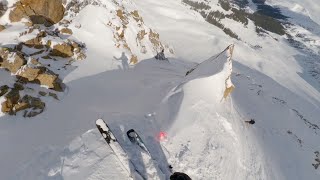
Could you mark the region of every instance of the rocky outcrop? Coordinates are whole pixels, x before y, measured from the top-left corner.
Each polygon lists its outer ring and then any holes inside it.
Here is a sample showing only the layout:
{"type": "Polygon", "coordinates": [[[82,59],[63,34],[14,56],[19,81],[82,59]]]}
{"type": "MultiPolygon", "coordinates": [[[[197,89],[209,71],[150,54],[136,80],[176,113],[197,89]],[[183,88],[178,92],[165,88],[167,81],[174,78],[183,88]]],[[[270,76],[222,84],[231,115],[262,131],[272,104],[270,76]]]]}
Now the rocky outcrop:
{"type": "Polygon", "coordinates": [[[42,85],[47,86],[47,87],[56,91],[61,91],[59,92],[63,91],[63,87],[62,82],[58,77],[58,75],[57,75],[52,72],[47,71],[46,73],[39,74],[39,77],[38,75],[37,79],[40,83],[42,85]]]}
{"type": "Polygon", "coordinates": [[[153,45],[154,50],[161,49],[163,49],[164,48],[161,42],[160,43],[159,34],[155,32],[154,32],[150,29],[149,35],[149,39],[150,41],[153,45]]]}
{"type": "Polygon", "coordinates": [[[2,112],[8,113],[12,115],[13,115],[15,111],[14,112],[14,107],[18,102],[20,98],[20,95],[18,90],[12,89],[9,93],[5,95],[6,102],[5,100],[1,105],[2,105],[1,108],[2,112]]]}
{"type": "Polygon", "coordinates": [[[35,67],[37,68],[31,67],[26,67],[16,75],[21,79],[22,79],[27,82],[31,82],[36,83],[51,89],[58,91],[63,91],[62,85],[61,81],[56,74],[48,70],[47,68],[43,67],[35,67]]]}
{"type": "Polygon", "coordinates": [[[0,50],[0,67],[8,70],[12,73],[15,74],[21,67],[22,66],[26,64],[27,62],[23,55],[21,53],[17,52],[11,53],[7,50],[0,50]]]}
{"type": "Polygon", "coordinates": [[[4,86],[0,86],[0,97],[7,93],[9,91],[9,87],[6,85],[2,85],[4,86]]]}
{"type": "Polygon", "coordinates": [[[72,35],[73,33],[71,29],[68,28],[64,28],[60,30],[60,33],[65,34],[67,34],[72,35]]]}
{"type": "MultiPolygon", "coordinates": [[[[17,77],[13,86],[11,82],[7,85],[0,86],[0,95],[3,99],[0,110],[7,114],[14,115],[18,112],[22,112],[24,117],[32,117],[43,112],[45,108],[45,104],[42,100],[48,98],[59,100],[59,92],[63,92],[64,85],[59,77],[59,71],[67,70],[74,60],[81,60],[86,58],[85,51],[85,44],[74,40],[69,40],[69,35],[73,34],[72,30],[68,28],[70,21],[63,19],[65,10],[61,0],[17,0],[17,3],[12,6],[8,12],[9,18],[12,22],[17,22],[23,19],[28,19],[29,21],[23,21],[27,27],[25,31],[16,33],[18,38],[24,40],[15,45],[11,44],[3,44],[0,48],[0,69],[6,69],[8,72],[8,76],[13,75],[17,77]],[[43,86],[39,90],[32,88],[31,83],[43,86]],[[49,26],[58,23],[56,27],[45,27],[41,25],[49,26]],[[57,59],[61,62],[56,63],[57,59]],[[32,97],[35,95],[40,98],[32,97]],[[37,94],[40,90],[42,93],[37,94]]],[[[2,10],[7,8],[0,3],[0,15],[2,15],[2,10]]],[[[7,25],[0,25],[0,31],[6,28],[7,25]]],[[[78,3],[78,0],[73,1],[78,3]]]]}
{"type": "Polygon", "coordinates": [[[42,38],[47,36],[46,32],[40,32],[36,37],[28,40],[23,43],[25,45],[29,47],[33,47],[37,49],[40,49],[44,47],[44,45],[42,43],[42,38]]]}
{"type": "Polygon", "coordinates": [[[26,95],[21,98],[20,99],[20,95],[19,90],[15,89],[13,89],[5,96],[5,100],[1,105],[1,111],[5,113],[7,113],[11,115],[15,115],[18,112],[25,110],[24,115],[24,117],[33,117],[43,112],[45,108],[45,103],[41,101],[41,99],[40,98],[36,98],[29,95],[26,95]]]}
{"type": "Polygon", "coordinates": [[[134,64],[138,63],[138,59],[136,55],[132,55],[130,59],[130,63],[133,64],[134,64]]]}
{"type": "Polygon", "coordinates": [[[63,44],[58,44],[53,46],[52,50],[49,55],[52,56],[57,56],[66,58],[68,57],[72,57],[73,55],[73,48],[71,44],[65,43],[61,43],[63,44]]]}
{"type": "Polygon", "coordinates": [[[33,117],[43,112],[45,108],[45,103],[41,101],[41,99],[40,98],[36,98],[29,95],[25,95],[19,102],[16,106],[15,109],[17,112],[20,111],[25,110],[23,116],[26,117],[33,117]],[[28,108],[30,109],[29,111],[27,110],[28,108]]]}
{"type": "Polygon", "coordinates": [[[63,18],[65,9],[64,8],[62,4],[62,0],[21,0],[16,3],[14,9],[10,12],[9,17],[9,19],[13,22],[17,22],[19,21],[23,18],[29,18],[32,23],[35,24],[43,24],[47,26],[50,26],[56,23],[57,23],[63,18]]]}

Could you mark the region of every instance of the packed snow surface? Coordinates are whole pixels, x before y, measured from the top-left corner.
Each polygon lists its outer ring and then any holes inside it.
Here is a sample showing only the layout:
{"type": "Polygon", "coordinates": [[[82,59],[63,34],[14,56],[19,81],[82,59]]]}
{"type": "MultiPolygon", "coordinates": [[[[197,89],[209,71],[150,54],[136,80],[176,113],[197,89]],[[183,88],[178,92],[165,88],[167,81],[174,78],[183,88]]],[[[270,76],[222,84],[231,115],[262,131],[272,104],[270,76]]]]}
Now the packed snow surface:
{"type": "MultiPolygon", "coordinates": [[[[308,69],[301,61],[306,59],[304,55],[289,45],[282,36],[260,37],[255,34],[240,34],[248,38],[248,42],[236,41],[225,35],[222,30],[205,22],[201,15],[191,10],[179,0],[142,0],[126,1],[121,2],[124,7],[138,10],[146,25],[156,30],[160,35],[160,40],[174,47],[175,54],[170,56],[167,61],[158,61],[151,56],[134,65],[122,66],[126,63],[114,60],[113,56],[120,57],[123,51],[115,47],[112,33],[101,20],[109,19],[109,12],[115,8],[109,1],[101,1],[106,7],[88,5],[75,17],[70,27],[74,33],[73,37],[82,41],[87,45],[87,59],[73,63],[76,68],[62,77],[67,87],[65,92],[59,94],[60,101],[46,100],[46,111],[36,117],[25,119],[19,114],[15,116],[0,115],[0,169],[1,179],[9,180],[24,179],[55,179],[74,180],[82,179],[97,180],[130,179],[129,175],[121,162],[100,134],[95,124],[96,119],[103,119],[114,133],[127,156],[127,161],[132,161],[140,172],[149,179],[167,179],[171,175],[167,165],[173,165],[173,170],[186,173],[193,179],[253,179],[267,179],[318,180],[320,176],[320,168],[315,168],[320,137],[320,85],[305,74],[308,69]],[[151,158],[127,138],[126,131],[133,128],[138,132],[151,154],[151,158]],[[158,138],[159,132],[165,132],[166,138],[158,138]],[[262,49],[253,49],[252,45],[260,45],[262,49]],[[251,119],[255,120],[255,124],[246,123],[251,119]],[[192,68],[196,69],[186,76],[187,72],[192,68]],[[230,95],[227,90],[235,86],[230,95]],[[76,28],[77,24],[81,24],[81,28],[76,28]]],[[[0,33],[0,38],[5,44],[17,43],[16,34],[23,31],[24,26],[19,22],[0,33]]],[[[318,5],[312,5],[310,0],[298,2],[290,0],[300,5],[289,4],[297,12],[308,12],[313,20],[317,21],[318,5]]],[[[0,85],[14,81],[10,78],[2,78],[5,73],[4,69],[0,69],[0,85]]],[[[285,1],[277,1],[277,4],[288,5],[285,1]]],[[[142,179],[137,175],[133,175],[134,179],[142,179]]],[[[266,1],[271,4],[276,1],[266,1]]]]}

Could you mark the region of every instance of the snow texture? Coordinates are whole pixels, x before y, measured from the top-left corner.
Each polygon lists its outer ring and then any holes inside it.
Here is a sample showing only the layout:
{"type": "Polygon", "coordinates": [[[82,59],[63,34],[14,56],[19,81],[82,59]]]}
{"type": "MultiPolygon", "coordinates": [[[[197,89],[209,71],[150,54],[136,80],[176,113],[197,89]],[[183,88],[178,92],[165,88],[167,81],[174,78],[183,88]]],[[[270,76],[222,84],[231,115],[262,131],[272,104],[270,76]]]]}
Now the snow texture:
{"type": "MultiPolygon", "coordinates": [[[[98,0],[104,6],[88,5],[72,18],[72,22],[69,27],[73,32],[72,38],[85,43],[87,48],[87,59],[73,63],[73,68],[59,74],[67,87],[66,91],[58,94],[60,101],[45,99],[46,111],[36,117],[24,119],[20,116],[11,116],[0,114],[0,169],[1,179],[9,180],[24,179],[32,180],[43,179],[69,180],[82,179],[94,180],[129,179],[129,174],[135,179],[140,179],[139,175],[133,173],[135,168],[150,179],[167,179],[171,175],[167,165],[172,165],[174,171],[184,172],[194,179],[245,179],[249,180],[264,179],[318,180],[320,176],[320,168],[315,168],[320,137],[320,81],[308,72],[319,72],[317,58],[311,59],[309,54],[319,55],[317,48],[320,44],[318,3],[314,0],[266,1],[267,3],[280,6],[285,15],[290,15],[292,21],[296,26],[288,29],[288,33],[297,34],[301,32],[311,37],[310,41],[300,38],[306,48],[299,49],[291,46],[285,37],[274,34],[263,36],[256,35],[254,24],[250,21],[246,31],[234,22],[230,22],[228,26],[239,27],[236,32],[244,41],[238,41],[230,38],[220,29],[206,22],[199,14],[177,0],[124,0],[118,3],[125,8],[132,10],[138,10],[146,26],[156,30],[160,35],[161,41],[174,47],[175,55],[167,56],[169,61],[159,61],[153,58],[152,54],[139,55],[144,59],[137,64],[124,67],[122,61],[115,61],[113,56],[120,57],[125,50],[114,46],[113,30],[105,26],[106,19],[112,21],[110,13],[119,7],[111,1],[98,0]],[[97,118],[105,119],[123,149],[121,161],[107,144],[95,126],[95,122],[97,118]],[[125,132],[130,129],[136,129],[150,152],[151,157],[128,139],[125,132]],[[236,87],[232,93],[225,97],[226,88],[236,87]],[[159,140],[159,132],[166,132],[167,138],[159,140]],[[298,14],[308,15],[315,24],[298,14]],[[187,77],[186,72],[197,66],[187,77]],[[255,124],[245,123],[254,118],[255,124]],[[123,168],[123,162],[130,162],[129,165],[123,168]]],[[[26,30],[22,22],[10,24],[0,35],[2,44],[16,44],[21,41],[18,34],[26,30]]],[[[5,73],[4,69],[0,69],[0,84],[13,85],[15,79],[5,73]]],[[[0,24],[8,22],[7,14],[0,19],[0,24]]],[[[136,40],[132,29],[131,42],[136,40]]],[[[33,85],[27,85],[35,89],[42,89],[33,85]]]]}

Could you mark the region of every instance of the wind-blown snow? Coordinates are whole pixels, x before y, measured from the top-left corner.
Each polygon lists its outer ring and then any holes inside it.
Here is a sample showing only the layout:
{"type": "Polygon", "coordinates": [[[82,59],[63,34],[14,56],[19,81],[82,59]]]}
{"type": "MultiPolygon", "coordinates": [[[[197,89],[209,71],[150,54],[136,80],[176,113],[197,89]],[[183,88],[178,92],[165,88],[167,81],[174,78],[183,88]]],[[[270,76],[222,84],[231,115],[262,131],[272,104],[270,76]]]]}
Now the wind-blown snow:
{"type": "MultiPolygon", "coordinates": [[[[115,6],[109,1],[102,1],[106,8],[90,5],[81,10],[70,26],[73,32],[72,38],[85,43],[87,48],[87,59],[72,64],[78,67],[62,77],[67,87],[66,92],[58,94],[60,101],[46,100],[46,111],[32,119],[25,119],[18,115],[14,116],[0,115],[0,169],[1,179],[105,179],[127,179],[128,177],[120,162],[95,127],[95,121],[100,118],[107,122],[130,159],[151,179],[169,178],[170,173],[167,166],[171,164],[175,171],[185,172],[194,179],[291,179],[296,180],[303,179],[318,180],[320,175],[320,171],[313,166],[316,162],[316,151],[320,151],[319,143],[320,87],[305,74],[309,68],[300,62],[306,59],[303,53],[291,47],[283,37],[274,34],[262,37],[255,34],[239,32],[246,42],[232,40],[220,29],[205,22],[199,14],[191,10],[179,0],[138,0],[122,2],[125,7],[137,9],[147,25],[158,31],[161,40],[174,47],[175,53],[168,61],[157,61],[150,55],[136,65],[125,69],[120,61],[113,61],[113,56],[119,57],[124,50],[115,48],[111,30],[104,25],[115,6]],[[126,138],[126,131],[133,128],[139,133],[154,158],[149,162],[147,156],[126,138]],[[232,60],[232,70],[228,52],[220,53],[231,43],[235,44],[232,60]],[[159,132],[167,132],[167,140],[159,142],[157,136],[159,132]],[[234,85],[235,89],[230,95],[224,98],[225,89],[234,85]],[[207,58],[198,68],[185,77],[185,73],[207,58]],[[253,118],[256,123],[252,125],[245,122],[253,118]],[[253,49],[258,44],[261,48],[253,49]],[[164,175],[157,170],[164,170],[164,175]]],[[[13,44],[18,43],[17,34],[25,30],[21,23],[15,23],[0,33],[2,43],[13,44]]],[[[15,78],[3,78],[4,70],[0,68],[0,83],[12,85],[15,78]]],[[[298,3],[313,17],[319,10],[314,6],[312,11],[305,4],[311,0],[298,3]]],[[[306,12],[298,6],[290,5],[297,12],[306,12]]],[[[248,28],[254,32],[254,26],[249,24],[248,28]]],[[[284,7],[285,1],[276,1],[284,7]]],[[[310,33],[317,37],[317,33],[310,33]]]]}
{"type": "Polygon", "coordinates": [[[267,0],[267,2],[276,5],[281,5],[289,8],[290,9],[295,10],[295,11],[304,15],[307,15],[314,21],[318,24],[320,25],[320,15],[319,17],[320,6],[319,2],[316,0],[302,0],[304,1],[298,0],[284,0],[286,1],[280,0],[282,1],[276,0],[267,0]]]}

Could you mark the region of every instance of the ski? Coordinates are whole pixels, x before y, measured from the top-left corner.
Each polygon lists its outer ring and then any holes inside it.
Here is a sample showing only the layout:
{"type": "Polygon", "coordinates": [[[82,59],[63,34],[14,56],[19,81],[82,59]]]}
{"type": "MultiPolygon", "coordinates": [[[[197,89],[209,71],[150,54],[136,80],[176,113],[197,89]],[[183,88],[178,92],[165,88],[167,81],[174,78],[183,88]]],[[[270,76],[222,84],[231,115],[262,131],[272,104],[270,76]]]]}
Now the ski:
{"type": "Polygon", "coordinates": [[[99,119],[97,120],[96,121],[96,125],[99,131],[107,143],[118,159],[122,166],[122,167],[127,173],[130,178],[133,179],[130,168],[131,169],[134,169],[138,176],[143,179],[148,179],[142,175],[137,169],[134,164],[131,160],[127,155],[124,150],[118,142],[116,138],[105,121],[103,119],[99,119]]]}
{"type": "Polygon", "coordinates": [[[140,148],[150,156],[151,156],[150,152],[145,145],[145,144],[142,140],[138,133],[133,129],[129,129],[131,130],[127,131],[127,135],[129,139],[132,143],[136,143],[140,148]]]}
{"type": "MultiPolygon", "coordinates": [[[[154,164],[158,167],[154,167],[159,170],[160,170],[163,175],[166,176],[168,173],[165,173],[165,172],[161,166],[160,166],[155,158],[153,158],[149,150],[138,133],[133,129],[131,129],[127,131],[127,136],[132,143],[137,145],[142,151],[146,153],[149,160],[150,161],[154,162],[154,164]]],[[[169,173],[171,173],[172,173],[172,166],[170,165],[169,164],[168,169],[169,173]]]]}

